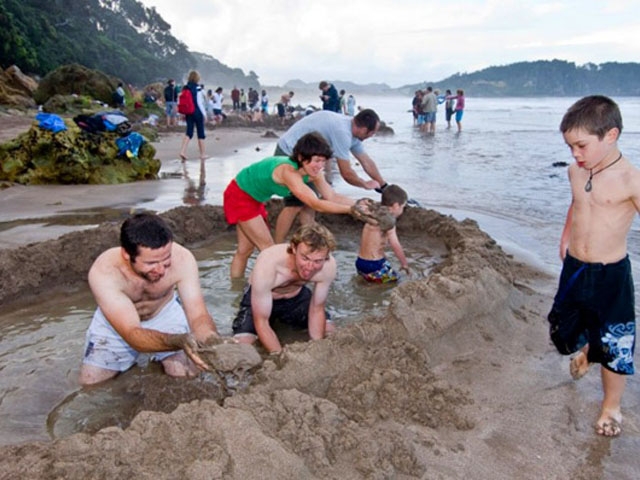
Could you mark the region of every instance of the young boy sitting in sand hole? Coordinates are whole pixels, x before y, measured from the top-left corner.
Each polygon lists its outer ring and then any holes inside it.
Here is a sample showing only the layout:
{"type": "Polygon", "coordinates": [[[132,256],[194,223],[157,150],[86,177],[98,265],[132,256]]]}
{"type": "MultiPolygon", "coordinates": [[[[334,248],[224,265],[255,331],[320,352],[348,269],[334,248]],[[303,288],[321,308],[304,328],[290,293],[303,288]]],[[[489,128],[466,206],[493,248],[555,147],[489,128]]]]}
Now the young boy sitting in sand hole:
{"type": "MultiPolygon", "coordinates": [[[[401,270],[405,270],[407,274],[410,272],[406,257],[398,238],[394,221],[387,230],[384,225],[365,224],[363,228],[359,252],[355,265],[359,275],[369,282],[376,283],[398,282],[398,275],[385,255],[385,246],[389,244],[401,264],[401,270]]],[[[381,198],[381,204],[388,212],[393,219],[397,219],[403,212],[408,199],[407,193],[400,187],[396,185],[389,185],[384,188],[381,198]]]]}
{"type": "Polygon", "coordinates": [[[633,356],[635,341],[634,289],[626,239],[636,213],[640,211],[640,172],[620,152],[617,142],[622,129],[621,114],[616,103],[605,96],[587,96],[572,105],[561,120],[560,129],[575,161],[568,170],[572,196],[560,242],[560,254],[563,264],[558,290],[548,319],[550,323],[550,336],[559,352],[566,355],[578,352],[570,361],[570,374],[576,380],[585,375],[591,363],[599,363],[604,396],[595,429],[598,434],[611,437],[621,434],[621,400],[625,388],[626,376],[634,373],[633,356]]]}

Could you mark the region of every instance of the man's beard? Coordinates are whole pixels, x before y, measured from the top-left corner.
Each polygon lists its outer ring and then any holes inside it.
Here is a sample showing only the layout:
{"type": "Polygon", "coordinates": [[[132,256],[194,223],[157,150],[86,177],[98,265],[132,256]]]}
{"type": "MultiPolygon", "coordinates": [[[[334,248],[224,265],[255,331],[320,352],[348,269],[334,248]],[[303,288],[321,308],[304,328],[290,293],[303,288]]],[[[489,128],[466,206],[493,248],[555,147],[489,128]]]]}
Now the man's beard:
{"type": "Polygon", "coordinates": [[[160,275],[156,274],[151,274],[151,272],[144,273],[136,269],[134,265],[132,264],[132,268],[135,273],[140,277],[151,283],[156,283],[164,277],[164,274],[160,275]]]}
{"type": "Polygon", "coordinates": [[[165,275],[156,275],[153,277],[150,276],[150,274],[140,274],[140,276],[141,276],[151,283],[156,283],[161,280],[164,276],[165,275]]]}

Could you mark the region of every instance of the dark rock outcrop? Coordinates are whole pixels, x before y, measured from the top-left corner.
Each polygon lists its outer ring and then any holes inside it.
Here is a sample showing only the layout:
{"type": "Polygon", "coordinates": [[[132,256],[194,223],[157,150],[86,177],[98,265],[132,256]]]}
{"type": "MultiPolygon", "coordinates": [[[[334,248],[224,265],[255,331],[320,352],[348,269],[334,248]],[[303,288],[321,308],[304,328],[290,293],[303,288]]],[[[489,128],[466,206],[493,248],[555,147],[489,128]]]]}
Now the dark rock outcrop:
{"type": "Polygon", "coordinates": [[[37,105],[32,97],[38,85],[35,80],[23,74],[17,66],[12,66],[3,71],[0,70],[0,104],[13,107],[29,108],[33,108],[37,105]]]}
{"type": "Polygon", "coordinates": [[[118,84],[118,80],[99,71],[90,69],[81,65],[75,64],[71,64],[62,66],[48,73],[40,82],[37,89],[34,93],[34,99],[39,104],[43,104],[48,100],[55,95],[70,95],[74,94],[87,96],[106,104],[111,104],[112,100],[112,95],[118,84]]]}

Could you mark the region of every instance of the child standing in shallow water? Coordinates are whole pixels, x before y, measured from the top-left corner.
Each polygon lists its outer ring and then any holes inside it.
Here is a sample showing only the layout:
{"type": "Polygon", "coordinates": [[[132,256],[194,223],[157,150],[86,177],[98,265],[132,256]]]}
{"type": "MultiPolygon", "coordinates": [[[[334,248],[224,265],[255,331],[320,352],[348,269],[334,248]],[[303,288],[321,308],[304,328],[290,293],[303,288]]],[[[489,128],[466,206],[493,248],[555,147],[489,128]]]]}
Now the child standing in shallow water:
{"type": "Polygon", "coordinates": [[[559,351],[564,354],[577,353],[570,362],[570,373],[575,380],[587,374],[590,363],[600,363],[602,384],[604,396],[595,429],[598,434],[606,436],[620,435],[622,422],[621,403],[627,376],[634,373],[633,357],[635,342],[635,323],[634,290],[626,238],[635,216],[640,210],[640,172],[620,152],[617,142],[622,129],[621,115],[616,103],[604,96],[591,96],[581,99],[568,109],[560,125],[560,130],[576,161],[568,170],[572,197],[560,243],[560,254],[563,264],[558,290],[549,317],[551,338],[559,351]]]}
{"type": "MultiPolygon", "coordinates": [[[[398,275],[392,267],[385,255],[383,250],[388,242],[401,264],[401,269],[409,273],[408,263],[398,238],[395,226],[387,231],[382,231],[379,225],[366,224],[363,228],[359,253],[356,263],[356,268],[359,275],[369,282],[376,283],[383,283],[394,282],[398,280],[398,275]]],[[[403,213],[408,198],[407,193],[397,185],[388,185],[383,189],[381,200],[382,206],[386,207],[394,218],[398,218],[403,213]]]]}

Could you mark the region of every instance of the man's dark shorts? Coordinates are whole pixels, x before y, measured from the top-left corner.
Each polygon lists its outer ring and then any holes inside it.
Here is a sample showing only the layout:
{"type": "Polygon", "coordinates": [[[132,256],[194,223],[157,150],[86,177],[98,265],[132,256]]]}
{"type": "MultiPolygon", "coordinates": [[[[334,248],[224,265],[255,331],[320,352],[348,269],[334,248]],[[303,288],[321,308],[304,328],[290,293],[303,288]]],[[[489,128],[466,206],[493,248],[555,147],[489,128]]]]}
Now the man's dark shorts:
{"type": "MultiPolygon", "coordinates": [[[[308,314],[312,293],[309,288],[303,286],[298,294],[294,297],[287,299],[279,299],[273,301],[272,311],[269,320],[271,325],[275,320],[298,329],[304,329],[308,328],[308,314]]],[[[240,304],[239,312],[233,322],[232,327],[234,335],[239,334],[252,334],[257,336],[253,320],[251,305],[251,286],[247,285],[244,291],[243,297],[240,304]]]]}
{"type": "Polygon", "coordinates": [[[588,360],[619,374],[634,374],[633,356],[635,343],[635,315],[634,290],[630,262],[628,256],[614,264],[586,263],[570,256],[567,252],[560,278],[559,285],[552,309],[548,316],[551,337],[559,353],[570,354],[589,344],[588,360]]]}

